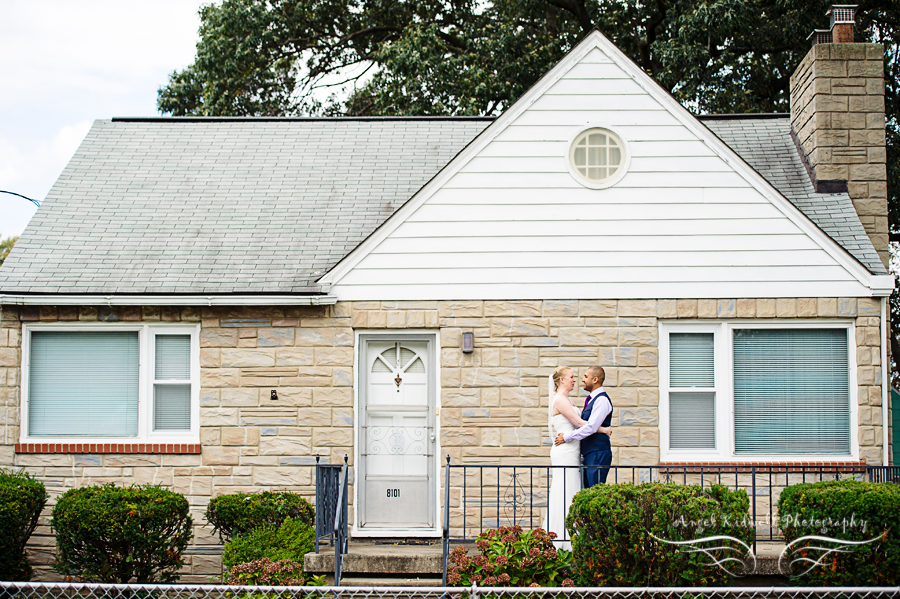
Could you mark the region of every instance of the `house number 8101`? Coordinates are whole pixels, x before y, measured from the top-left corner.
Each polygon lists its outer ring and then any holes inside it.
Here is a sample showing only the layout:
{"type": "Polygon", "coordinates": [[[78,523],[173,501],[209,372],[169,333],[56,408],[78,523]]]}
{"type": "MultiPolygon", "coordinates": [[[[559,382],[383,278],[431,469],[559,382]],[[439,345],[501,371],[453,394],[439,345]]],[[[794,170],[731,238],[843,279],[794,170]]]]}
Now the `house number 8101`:
{"type": "Polygon", "coordinates": [[[390,498],[398,498],[400,495],[400,489],[387,489],[387,497],[390,498]]]}

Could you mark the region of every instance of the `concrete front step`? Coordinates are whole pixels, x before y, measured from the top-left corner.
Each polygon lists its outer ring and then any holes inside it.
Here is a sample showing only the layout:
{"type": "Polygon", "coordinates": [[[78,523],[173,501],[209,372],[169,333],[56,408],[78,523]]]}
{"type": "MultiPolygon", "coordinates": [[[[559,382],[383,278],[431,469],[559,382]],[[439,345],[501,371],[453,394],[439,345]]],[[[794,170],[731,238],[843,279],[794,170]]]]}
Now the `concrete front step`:
{"type": "Polygon", "coordinates": [[[409,578],[383,577],[359,577],[343,576],[341,582],[341,586],[348,587],[376,587],[380,588],[395,587],[440,587],[442,582],[441,577],[409,578]]]}
{"type": "MultiPolygon", "coordinates": [[[[374,542],[351,542],[348,547],[348,554],[343,557],[342,577],[351,577],[357,575],[368,578],[373,575],[403,578],[442,577],[442,547],[440,542],[426,544],[410,543],[402,543],[390,544],[374,542]]],[[[334,550],[330,547],[322,547],[319,554],[311,553],[304,555],[304,570],[309,573],[318,574],[334,574],[334,550]]]]}

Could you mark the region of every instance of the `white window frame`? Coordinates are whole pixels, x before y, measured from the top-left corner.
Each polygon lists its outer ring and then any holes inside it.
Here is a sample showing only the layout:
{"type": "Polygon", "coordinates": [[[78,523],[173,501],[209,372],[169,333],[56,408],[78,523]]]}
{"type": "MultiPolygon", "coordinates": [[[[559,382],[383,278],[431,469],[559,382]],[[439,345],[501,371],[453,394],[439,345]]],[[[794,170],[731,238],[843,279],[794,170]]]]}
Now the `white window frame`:
{"type": "Polygon", "coordinates": [[[24,323],[22,334],[22,346],[20,436],[20,443],[134,444],[138,443],[199,444],[200,353],[199,338],[200,325],[187,325],[180,323],[108,323],[96,324],[24,323]],[[31,333],[35,331],[76,332],[106,332],[111,331],[124,332],[133,331],[138,333],[139,356],[138,419],[137,435],[131,437],[29,436],[29,390],[31,333]],[[169,431],[153,432],[153,392],[155,360],[154,343],[158,334],[190,335],[191,389],[191,431],[169,431]]]}
{"type": "Polygon", "coordinates": [[[713,321],[659,321],[659,363],[660,385],[659,421],[660,441],[660,461],[665,462],[760,462],[813,460],[818,461],[846,461],[859,459],[857,369],[854,321],[842,320],[796,320],[751,321],[741,320],[713,321]],[[843,329],[847,331],[850,405],[850,454],[735,454],[734,395],[733,334],[735,329],[804,329],[843,329]],[[669,448],[669,379],[669,333],[714,333],[714,347],[716,395],[715,405],[716,450],[673,450],[669,448]]]}
{"type": "Polygon", "coordinates": [[[627,139],[618,128],[601,123],[589,123],[585,126],[581,127],[570,137],[566,146],[565,163],[566,168],[572,177],[581,185],[588,188],[598,190],[608,188],[616,184],[622,180],[629,170],[632,156],[630,145],[627,139]],[[573,164],[572,158],[573,146],[576,140],[583,134],[592,129],[599,129],[604,130],[615,135],[622,144],[623,154],[620,170],[613,176],[599,182],[590,180],[581,175],[573,164]]]}

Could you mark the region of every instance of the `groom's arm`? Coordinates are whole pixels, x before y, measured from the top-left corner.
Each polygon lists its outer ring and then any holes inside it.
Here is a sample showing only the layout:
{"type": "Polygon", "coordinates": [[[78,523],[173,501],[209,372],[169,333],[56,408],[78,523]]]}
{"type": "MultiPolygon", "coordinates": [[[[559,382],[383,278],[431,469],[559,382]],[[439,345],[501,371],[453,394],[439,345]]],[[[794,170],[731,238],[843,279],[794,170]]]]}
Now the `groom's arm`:
{"type": "MultiPolygon", "coordinates": [[[[595,434],[611,410],[610,402],[604,398],[600,405],[595,405],[587,423],[581,427],[571,432],[564,435],[564,442],[579,441],[593,434],[595,434]]],[[[594,402],[597,403],[598,397],[594,402]]]]}

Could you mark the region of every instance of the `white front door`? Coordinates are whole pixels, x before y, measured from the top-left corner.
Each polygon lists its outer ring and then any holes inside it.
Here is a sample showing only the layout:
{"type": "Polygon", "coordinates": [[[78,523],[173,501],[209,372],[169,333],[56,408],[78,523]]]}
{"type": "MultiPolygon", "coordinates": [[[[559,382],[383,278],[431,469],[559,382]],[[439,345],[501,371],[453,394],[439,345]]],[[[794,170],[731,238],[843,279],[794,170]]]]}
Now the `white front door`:
{"type": "Polygon", "coordinates": [[[378,530],[434,529],[435,523],[435,481],[434,450],[435,446],[434,415],[435,396],[434,337],[427,335],[404,335],[390,336],[360,335],[359,450],[359,531],[378,530]]]}

